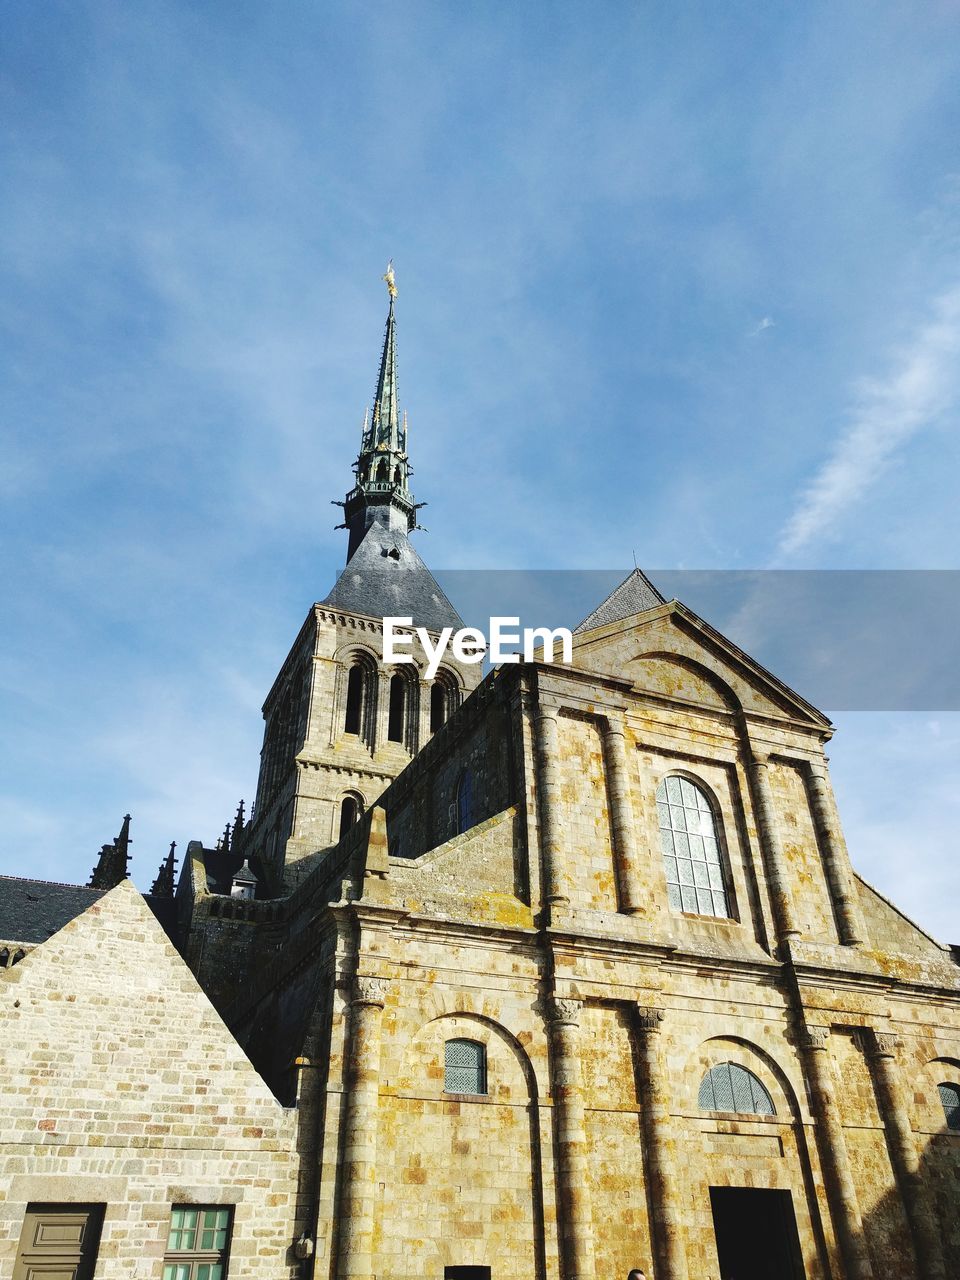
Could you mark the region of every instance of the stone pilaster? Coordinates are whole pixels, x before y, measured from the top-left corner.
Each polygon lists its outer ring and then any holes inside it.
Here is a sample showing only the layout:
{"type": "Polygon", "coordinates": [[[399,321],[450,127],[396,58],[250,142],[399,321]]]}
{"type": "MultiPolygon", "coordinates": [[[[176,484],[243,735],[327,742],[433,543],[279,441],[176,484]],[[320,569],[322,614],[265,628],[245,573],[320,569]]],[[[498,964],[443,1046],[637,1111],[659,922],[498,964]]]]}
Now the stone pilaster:
{"type": "Polygon", "coordinates": [[[761,846],[769,884],[778,938],[781,942],[800,935],[788,889],[788,876],[781,842],[777,817],[768,775],[769,756],[755,755],[750,766],[754,802],[758,823],[761,846]]]}
{"type": "Polygon", "coordinates": [[[865,931],[848,854],[840,827],[826,770],[826,761],[810,761],[807,770],[807,779],[811,810],[819,839],[827,878],[837,916],[840,940],[845,945],[860,945],[865,939],[865,931]]]}
{"type": "Polygon", "coordinates": [[[545,900],[549,907],[564,907],[569,905],[570,899],[562,864],[559,742],[559,735],[556,709],[540,707],[536,719],[537,777],[539,829],[545,900]]]}
{"type": "Polygon", "coordinates": [[[588,1181],[588,1165],[580,1051],[580,1027],[581,1001],[555,998],[551,1001],[550,1024],[552,1052],[551,1068],[554,1105],[556,1172],[558,1192],[558,1212],[563,1280],[594,1280],[595,1273],[591,1198],[588,1181]]]}
{"type": "Polygon", "coordinates": [[[382,1020],[386,984],[378,978],[358,977],[355,981],[345,1075],[346,1093],[341,1153],[341,1187],[338,1218],[337,1280],[371,1280],[375,1211],[377,1119],[382,1020]]]}
{"type": "Polygon", "coordinates": [[[644,1170],[652,1216],[653,1245],[657,1261],[655,1272],[656,1280],[687,1280],[687,1268],[682,1229],[682,1212],[676,1178],[679,1162],[669,1107],[666,1077],[660,1050],[660,1026],[664,1015],[661,1009],[637,1006],[637,1037],[640,1060],[641,1108],[644,1170]]]}
{"type": "Polygon", "coordinates": [[[800,1036],[818,1142],[833,1222],[849,1280],[873,1280],[873,1271],[866,1245],[861,1214],[835,1091],[828,1047],[829,1029],[825,1027],[804,1027],[800,1036]]]}
{"type": "Polygon", "coordinates": [[[870,1067],[887,1136],[893,1172],[900,1190],[913,1239],[919,1275],[926,1280],[946,1280],[946,1271],[939,1236],[923,1184],[915,1136],[906,1103],[901,1074],[896,1059],[898,1039],[889,1033],[867,1030],[860,1035],[859,1041],[870,1067]]]}
{"type": "Polygon", "coordinates": [[[642,913],[650,895],[644,892],[641,884],[636,830],[632,801],[631,773],[626,746],[624,724],[619,720],[607,719],[603,729],[604,756],[607,775],[612,830],[615,853],[620,906],[625,913],[642,913]]]}

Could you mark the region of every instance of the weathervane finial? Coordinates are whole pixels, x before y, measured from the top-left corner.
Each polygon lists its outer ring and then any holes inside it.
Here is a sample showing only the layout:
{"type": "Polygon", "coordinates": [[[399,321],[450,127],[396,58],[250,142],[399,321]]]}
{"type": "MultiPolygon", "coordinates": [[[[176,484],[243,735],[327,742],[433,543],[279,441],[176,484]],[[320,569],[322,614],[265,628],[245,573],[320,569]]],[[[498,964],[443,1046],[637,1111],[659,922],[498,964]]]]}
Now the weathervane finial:
{"type": "Polygon", "coordinates": [[[389,295],[392,299],[397,297],[398,293],[395,282],[393,260],[391,259],[388,263],[386,271],[382,278],[386,282],[389,295]]]}

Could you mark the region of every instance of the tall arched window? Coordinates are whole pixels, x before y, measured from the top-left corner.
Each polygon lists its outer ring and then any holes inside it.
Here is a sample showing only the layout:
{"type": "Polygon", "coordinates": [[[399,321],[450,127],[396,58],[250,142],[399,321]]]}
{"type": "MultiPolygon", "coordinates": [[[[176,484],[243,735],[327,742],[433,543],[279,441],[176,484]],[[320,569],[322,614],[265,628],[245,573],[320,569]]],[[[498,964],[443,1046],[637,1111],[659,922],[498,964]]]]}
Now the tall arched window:
{"type": "Polygon", "coordinates": [[[355,663],[350,669],[348,675],[346,707],[344,731],[351,734],[360,734],[362,726],[364,697],[365,671],[360,663],[355,663]]]}
{"type": "Polygon", "coordinates": [[[404,742],[407,715],[408,685],[406,680],[401,674],[395,674],[390,681],[389,695],[388,740],[396,742],[404,742]]]}
{"type": "Polygon", "coordinates": [[[953,1131],[960,1131],[960,1088],[954,1084],[945,1082],[938,1085],[938,1091],[941,1104],[943,1108],[946,1126],[953,1131]]]}
{"type": "Polygon", "coordinates": [[[444,1079],[444,1092],[482,1095],[487,1093],[486,1074],[486,1049],[480,1042],[464,1039],[452,1039],[445,1042],[444,1079]]]}
{"type": "Polygon", "coordinates": [[[671,775],[661,781],[656,794],[660,840],[665,867],[669,901],[672,906],[687,912],[724,918],[730,916],[718,830],[713,808],[705,792],[684,776],[671,775]]]}
{"type": "Polygon", "coordinates": [[[707,1072],[699,1088],[698,1105],[701,1110],[770,1116],[775,1115],[775,1109],[771,1096],[759,1080],[748,1070],[733,1062],[725,1062],[717,1065],[707,1072]]]}
{"type": "Polygon", "coordinates": [[[432,735],[442,727],[458,707],[460,694],[459,689],[454,679],[442,670],[435,679],[431,688],[430,699],[430,731],[432,735]]]}
{"type": "Polygon", "coordinates": [[[457,782],[455,802],[455,816],[456,834],[461,834],[469,829],[473,824],[472,772],[468,769],[464,769],[461,773],[457,782]]]}
{"type": "Polygon", "coordinates": [[[338,840],[342,838],[358,820],[364,810],[359,797],[353,794],[347,794],[342,800],[340,808],[340,819],[338,840]]]}

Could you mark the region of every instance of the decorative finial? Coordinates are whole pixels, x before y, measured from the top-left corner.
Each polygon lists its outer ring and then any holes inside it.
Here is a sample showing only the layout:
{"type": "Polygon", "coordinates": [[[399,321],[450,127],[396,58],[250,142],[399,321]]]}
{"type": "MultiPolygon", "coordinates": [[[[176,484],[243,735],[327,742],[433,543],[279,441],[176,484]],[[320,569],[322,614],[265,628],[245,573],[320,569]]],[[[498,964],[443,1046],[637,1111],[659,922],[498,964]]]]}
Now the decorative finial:
{"type": "Polygon", "coordinates": [[[396,287],[393,260],[391,259],[388,263],[386,271],[382,279],[386,282],[389,295],[392,300],[398,296],[398,291],[396,287]]]}

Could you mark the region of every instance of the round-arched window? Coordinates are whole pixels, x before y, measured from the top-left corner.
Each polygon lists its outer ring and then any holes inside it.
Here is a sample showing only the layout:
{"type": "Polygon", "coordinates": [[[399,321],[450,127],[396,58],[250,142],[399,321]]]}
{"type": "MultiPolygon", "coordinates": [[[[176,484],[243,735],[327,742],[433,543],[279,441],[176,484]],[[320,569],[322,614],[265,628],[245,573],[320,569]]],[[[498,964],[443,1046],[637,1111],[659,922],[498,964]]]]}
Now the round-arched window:
{"type": "Polygon", "coordinates": [[[660,841],[665,867],[669,901],[672,906],[685,912],[724,918],[730,915],[719,835],[713,808],[705,792],[686,777],[671,775],[661,780],[656,793],[660,841]]]}
{"type": "Polygon", "coordinates": [[[960,1131],[960,1087],[951,1083],[945,1082],[938,1085],[938,1091],[941,1104],[943,1108],[946,1126],[953,1131],[960,1131]]]}
{"type": "Polygon", "coordinates": [[[776,1114],[771,1096],[760,1081],[748,1070],[734,1062],[723,1062],[711,1068],[703,1078],[698,1092],[698,1106],[702,1110],[771,1116],[776,1114]]]}
{"type": "Polygon", "coordinates": [[[461,1093],[481,1095],[487,1093],[486,1078],[486,1053],[484,1045],[475,1041],[464,1039],[452,1039],[445,1042],[444,1075],[444,1092],[461,1093]]]}

